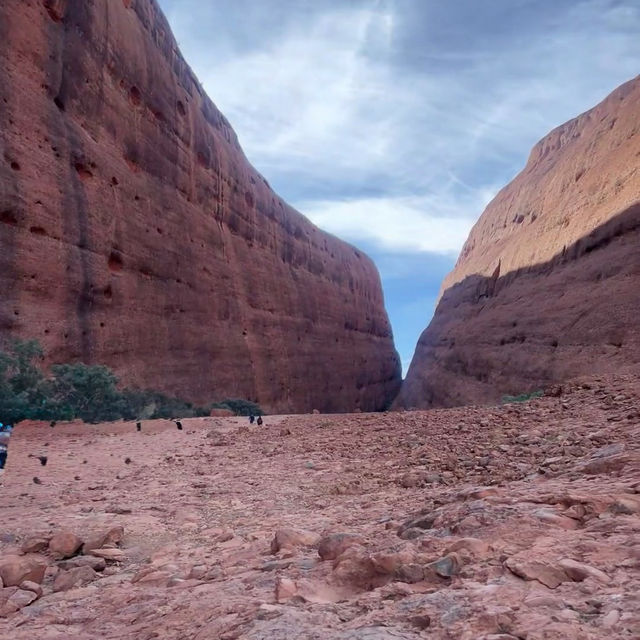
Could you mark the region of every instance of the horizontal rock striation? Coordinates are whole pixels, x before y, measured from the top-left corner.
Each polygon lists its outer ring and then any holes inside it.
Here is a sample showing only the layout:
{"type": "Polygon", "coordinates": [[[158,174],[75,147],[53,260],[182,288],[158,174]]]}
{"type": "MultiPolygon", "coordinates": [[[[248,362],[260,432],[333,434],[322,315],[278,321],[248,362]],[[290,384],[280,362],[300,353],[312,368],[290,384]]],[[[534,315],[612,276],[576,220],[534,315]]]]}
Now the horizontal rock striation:
{"type": "Polygon", "coordinates": [[[333,411],[382,409],[394,398],[400,383],[399,363],[376,269],[365,254],[318,229],[279,198],[245,158],[230,124],[209,100],[183,58],[155,0],[5,0],[0,7],[0,336],[38,337],[53,362],[82,361],[109,365],[129,384],[154,388],[200,402],[232,396],[255,399],[271,411],[333,411]]]}
{"type": "Polygon", "coordinates": [[[640,333],[637,328],[640,301],[640,77],[618,88],[598,106],[555,130],[535,146],[525,169],[491,202],[471,232],[456,265],[443,284],[441,298],[433,320],[421,336],[398,405],[426,407],[492,402],[507,394],[519,394],[590,372],[607,373],[640,367],[640,333]]]}

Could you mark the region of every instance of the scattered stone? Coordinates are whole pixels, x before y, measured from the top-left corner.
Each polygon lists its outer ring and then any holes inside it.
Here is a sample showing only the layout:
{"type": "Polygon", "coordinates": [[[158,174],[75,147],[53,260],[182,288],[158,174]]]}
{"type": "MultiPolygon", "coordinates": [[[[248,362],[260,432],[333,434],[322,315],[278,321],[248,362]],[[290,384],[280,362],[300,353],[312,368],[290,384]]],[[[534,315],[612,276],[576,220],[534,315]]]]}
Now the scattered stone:
{"type": "Polygon", "coordinates": [[[348,548],[361,543],[362,539],[359,535],[348,533],[336,533],[325,536],[321,539],[318,546],[318,554],[322,560],[334,560],[343,554],[348,548]]]}
{"type": "Polygon", "coordinates": [[[20,590],[30,591],[34,593],[39,597],[41,597],[43,593],[43,590],[40,584],[30,581],[23,581],[19,586],[20,590]]]}
{"type": "Polygon", "coordinates": [[[446,556],[429,565],[429,567],[433,569],[438,576],[445,578],[450,578],[458,573],[460,565],[460,561],[458,555],[455,553],[451,553],[446,556]]]}
{"type": "Polygon", "coordinates": [[[569,577],[572,581],[580,582],[588,578],[592,578],[604,584],[608,584],[611,580],[605,573],[598,569],[583,563],[578,562],[570,559],[563,559],[559,561],[558,565],[569,577]]]}
{"type": "Polygon", "coordinates": [[[517,576],[527,580],[535,580],[548,587],[554,589],[564,582],[568,581],[569,577],[561,568],[557,568],[539,561],[523,560],[516,557],[512,557],[506,560],[505,564],[508,569],[517,576]]]}
{"type": "Polygon", "coordinates": [[[298,529],[287,528],[277,530],[271,543],[271,553],[275,554],[284,549],[293,549],[299,547],[312,547],[318,544],[320,540],[320,536],[314,532],[298,529]]]}
{"type": "Polygon", "coordinates": [[[40,584],[43,580],[47,565],[44,560],[36,556],[28,555],[24,556],[8,555],[0,558],[0,577],[5,588],[19,585],[24,581],[30,581],[40,584]]]}
{"type": "Polygon", "coordinates": [[[275,594],[275,598],[278,603],[284,602],[296,596],[298,591],[296,583],[290,579],[280,577],[276,579],[275,594]]]}
{"type": "Polygon", "coordinates": [[[126,557],[123,551],[119,549],[109,548],[103,548],[101,549],[93,549],[88,552],[88,554],[99,558],[103,558],[108,561],[119,562],[123,561],[126,557]]]}
{"type": "Polygon", "coordinates": [[[431,620],[430,616],[426,615],[417,615],[410,618],[410,621],[412,625],[420,629],[428,629],[431,625],[431,620]]]}
{"type": "Polygon", "coordinates": [[[73,568],[67,571],[61,571],[57,576],[52,587],[54,592],[65,591],[88,584],[97,578],[98,574],[94,570],[87,566],[80,566],[82,567],[73,568]]]}
{"type": "Polygon", "coordinates": [[[88,554],[91,550],[104,548],[110,545],[116,545],[122,542],[124,535],[124,527],[120,526],[115,526],[103,532],[88,537],[82,548],[83,554],[88,554]]]}
{"type": "Polygon", "coordinates": [[[49,543],[50,538],[44,537],[36,536],[29,538],[23,543],[21,547],[21,551],[26,554],[33,553],[39,553],[48,549],[49,543]]]}
{"type": "Polygon", "coordinates": [[[88,555],[81,555],[83,556],[78,556],[65,560],[60,561],[56,564],[60,569],[65,570],[83,566],[88,566],[94,570],[99,572],[104,570],[106,567],[106,562],[104,558],[96,557],[88,555]]]}
{"type": "Polygon", "coordinates": [[[0,608],[0,616],[5,617],[29,605],[37,599],[38,595],[32,591],[26,590],[18,589],[7,598],[0,608]]]}
{"type": "Polygon", "coordinates": [[[54,535],[49,542],[49,550],[56,558],[67,558],[76,554],[82,545],[83,542],[81,538],[69,531],[62,531],[54,535]]]}
{"type": "Polygon", "coordinates": [[[473,556],[480,557],[489,552],[489,544],[483,540],[475,538],[462,538],[449,545],[444,553],[446,554],[457,551],[468,551],[473,556]]]}

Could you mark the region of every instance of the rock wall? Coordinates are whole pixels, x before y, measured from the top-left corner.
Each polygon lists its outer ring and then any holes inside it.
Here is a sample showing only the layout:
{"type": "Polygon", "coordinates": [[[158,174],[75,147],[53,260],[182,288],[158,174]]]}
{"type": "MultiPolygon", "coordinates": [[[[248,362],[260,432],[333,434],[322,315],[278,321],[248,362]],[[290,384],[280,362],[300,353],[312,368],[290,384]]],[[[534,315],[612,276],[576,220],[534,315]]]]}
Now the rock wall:
{"type": "Polygon", "coordinates": [[[553,131],[534,147],[525,169],[491,202],[471,232],[456,265],[443,284],[441,298],[433,320],[420,339],[397,405],[427,407],[493,402],[505,394],[519,394],[586,373],[605,373],[640,368],[640,209],[640,77],[618,88],[598,106],[553,131]]]}
{"type": "Polygon", "coordinates": [[[3,0],[0,10],[0,336],[35,337],[41,341],[52,362],[81,361],[110,365],[128,384],[154,388],[199,402],[233,396],[257,400],[270,411],[337,411],[381,409],[392,400],[400,385],[400,371],[377,272],[371,260],[353,247],[321,231],[281,200],[247,161],[227,120],[209,100],[178,50],[166,20],[154,0],[3,0]]]}

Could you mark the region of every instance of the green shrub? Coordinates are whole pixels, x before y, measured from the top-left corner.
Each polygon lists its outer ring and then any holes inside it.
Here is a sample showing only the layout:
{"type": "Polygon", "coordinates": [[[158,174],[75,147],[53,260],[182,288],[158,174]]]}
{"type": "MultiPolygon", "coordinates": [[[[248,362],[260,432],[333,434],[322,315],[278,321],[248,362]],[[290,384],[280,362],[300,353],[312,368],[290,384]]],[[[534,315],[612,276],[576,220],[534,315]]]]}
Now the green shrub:
{"type": "Polygon", "coordinates": [[[16,340],[9,343],[6,351],[0,351],[0,422],[14,424],[26,419],[49,420],[71,420],[77,418],[89,423],[95,423],[120,419],[184,418],[209,415],[209,408],[194,406],[190,403],[155,391],[118,388],[118,379],[110,369],[101,365],[87,365],[83,363],[52,365],[50,377],[45,377],[37,362],[43,359],[43,350],[35,340],[24,341],[16,340]]]}
{"type": "Polygon", "coordinates": [[[210,409],[218,408],[231,410],[236,416],[263,415],[263,411],[258,404],[248,400],[236,398],[237,399],[226,399],[222,401],[213,403],[209,405],[210,409]]]}
{"type": "Polygon", "coordinates": [[[39,344],[35,340],[25,341],[16,340],[9,343],[6,351],[0,353],[0,421],[8,424],[12,424],[24,419],[33,418],[41,411],[47,399],[47,389],[45,379],[35,362],[42,359],[43,353],[39,344]]]}
{"type": "Polygon", "coordinates": [[[52,405],[58,408],[58,415],[71,415],[89,423],[95,423],[115,420],[121,417],[123,412],[122,395],[117,388],[118,381],[115,375],[107,367],[100,365],[94,365],[90,366],[82,363],[55,365],[51,366],[52,376],[50,383],[52,405]]]}
{"type": "Polygon", "coordinates": [[[528,401],[532,399],[537,398],[542,396],[544,392],[542,390],[538,390],[527,394],[523,394],[515,396],[506,395],[502,397],[502,404],[515,403],[520,403],[528,401]]]}
{"type": "Polygon", "coordinates": [[[129,419],[137,418],[142,419],[171,418],[181,418],[207,416],[210,412],[204,407],[198,407],[180,399],[150,390],[125,389],[122,393],[124,407],[123,416],[129,419]]]}

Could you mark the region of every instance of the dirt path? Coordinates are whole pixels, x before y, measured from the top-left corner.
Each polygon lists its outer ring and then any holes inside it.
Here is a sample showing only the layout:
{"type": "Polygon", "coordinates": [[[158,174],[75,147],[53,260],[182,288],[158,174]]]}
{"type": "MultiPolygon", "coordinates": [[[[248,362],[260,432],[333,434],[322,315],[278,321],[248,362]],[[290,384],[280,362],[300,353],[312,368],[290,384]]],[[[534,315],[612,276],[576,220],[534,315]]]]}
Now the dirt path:
{"type": "MultiPolygon", "coordinates": [[[[117,525],[124,526],[123,559],[88,577],[85,585],[53,592],[62,570],[48,554],[43,596],[0,621],[0,637],[17,639],[262,639],[308,638],[385,640],[394,638],[529,639],[639,638],[640,630],[640,406],[635,381],[627,379],[578,385],[561,396],[498,408],[405,413],[269,417],[261,428],[238,418],[185,419],[183,432],[167,421],[144,422],[141,434],[132,422],[107,425],[19,425],[12,437],[1,496],[0,559],[18,551],[26,538],[69,530],[82,538],[117,525]],[[336,559],[320,559],[317,538],[338,533],[352,534],[340,540],[347,549],[336,559]],[[280,536],[283,549],[271,546],[277,530],[296,529],[280,536]],[[48,455],[46,467],[29,454],[48,455]]],[[[336,537],[328,547],[338,554],[336,537]]]]}

